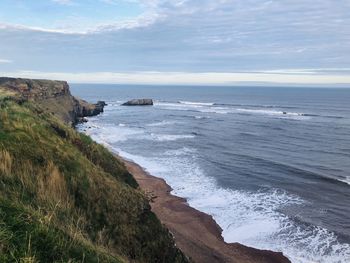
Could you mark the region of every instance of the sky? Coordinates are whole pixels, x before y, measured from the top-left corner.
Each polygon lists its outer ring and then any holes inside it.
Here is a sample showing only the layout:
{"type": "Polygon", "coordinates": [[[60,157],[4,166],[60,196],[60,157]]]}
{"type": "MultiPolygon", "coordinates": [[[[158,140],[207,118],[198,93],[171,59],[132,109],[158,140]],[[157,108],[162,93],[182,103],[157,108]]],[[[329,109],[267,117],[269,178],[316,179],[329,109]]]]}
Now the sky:
{"type": "Polygon", "coordinates": [[[0,0],[0,76],[60,79],[72,82],[91,83],[165,84],[251,85],[256,84],[350,86],[350,0],[169,0],[0,0]]]}

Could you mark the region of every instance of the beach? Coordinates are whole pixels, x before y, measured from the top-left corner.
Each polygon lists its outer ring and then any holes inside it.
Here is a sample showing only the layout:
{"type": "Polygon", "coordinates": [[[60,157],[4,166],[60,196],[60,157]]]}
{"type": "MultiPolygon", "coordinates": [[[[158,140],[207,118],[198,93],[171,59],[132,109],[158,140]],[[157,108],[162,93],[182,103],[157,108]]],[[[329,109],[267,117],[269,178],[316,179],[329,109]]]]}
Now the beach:
{"type": "Polygon", "coordinates": [[[151,201],[152,210],[173,235],[177,246],[190,258],[195,262],[211,263],[218,262],[271,263],[286,263],[290,261],[281,253],[247,247],[237,243],[229,244],[224,241],[221,235],[222,230],[210,215],[199,211],[191,207],[187,204],[186,199],[175,196],[171,194],[171,188],[163,179],[155,177],[146,172],[142,167],[135,163],[117,156],[117,158],[124,162],[129,172],[134,176],[143,192],[148,196],[151,201]]]}

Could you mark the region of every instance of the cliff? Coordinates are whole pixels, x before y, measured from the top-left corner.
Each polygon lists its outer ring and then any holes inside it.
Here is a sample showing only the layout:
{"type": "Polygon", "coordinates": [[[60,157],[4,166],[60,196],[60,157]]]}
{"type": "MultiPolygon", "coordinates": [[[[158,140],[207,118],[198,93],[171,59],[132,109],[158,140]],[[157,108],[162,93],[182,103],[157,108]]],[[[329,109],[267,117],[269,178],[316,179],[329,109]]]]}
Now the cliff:
{"type": "Polygon", "coordinates": [[[12,78],[4,78],[0,78],[0,87],[3,91],[11,94],[21,101],[31,101],[41,106],[42,109],[56,115],[67,124],[74,125],[80,121],[83,117],[96,115],[102,112],[105,105],[105,103],[101,101],[95,104],[91,104],[85,101],[78,99],[71,95],[68,83],[64,81],[36,80],[12,78]]]}
{"type": "Polygon", "coordinates": [[[140,190],[132,175],[127,171],[123,163],[117,160],[109,151],[86,136],[75,131],[69,124],[73,124],[82,116],[99,113],[103,105],[92,105],[72,97],[66,82],[1,78],[0,83],[0,262],[188,262],[188,260],[175,245],[172,235],[161,224],[151,210],[148,200],[140,190]]]}
{"type": "MultiPolygon", "coordinates": [[[[154,262],[175,263],[191,262],[175,244],[174,235],[180,245],[185,241],[190,252],[184,250],[188,256],[198,252],[202,259],[197,262],[289,262],[282,254],[268,251],[261,251],[236,244],[230,245],[226,252],[227,257],[221,255],[224,250],[216,243],[222,239],[220,233],[213,236],[215,249],[208,246],[208,235],[203,231],[205,242],[200,246],[185,235],[197,236],[187,230],[182,240],[175,229],[170,228],[174,236],[161,223],[151,209],[149,201],[123,163],[102,146],[96,143],[89,137],[74,130],[72,126],[85,116],[96,115],[103,111],[104,103],[91,104],[72,96],[67,83],[62,81],[37,80],[6,78],[0,78],[0,262],[154,262]]],[[[199,228],[195,220],[202,218],[207,222],[209,216],[198,216],[198,210],[193,218],[189,218],[195,232],[199,228]]],[[[183,210],[191,208],[183,204],[185,208],[177,209],[175,214],[180,214],[175,223],[183,224],[183,210]]]]}

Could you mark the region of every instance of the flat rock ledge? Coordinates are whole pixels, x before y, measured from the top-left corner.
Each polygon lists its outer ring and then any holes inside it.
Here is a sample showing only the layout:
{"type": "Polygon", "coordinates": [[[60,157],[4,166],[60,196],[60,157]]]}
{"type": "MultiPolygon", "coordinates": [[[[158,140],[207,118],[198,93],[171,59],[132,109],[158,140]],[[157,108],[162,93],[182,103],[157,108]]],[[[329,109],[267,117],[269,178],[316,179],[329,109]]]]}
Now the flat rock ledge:
{"type": "Polygon", "coordinates": [[[128,101],[122,104],[124,106],[152,106],[153,104],[153,100],[151,99],[135,99],[128,101]]]}

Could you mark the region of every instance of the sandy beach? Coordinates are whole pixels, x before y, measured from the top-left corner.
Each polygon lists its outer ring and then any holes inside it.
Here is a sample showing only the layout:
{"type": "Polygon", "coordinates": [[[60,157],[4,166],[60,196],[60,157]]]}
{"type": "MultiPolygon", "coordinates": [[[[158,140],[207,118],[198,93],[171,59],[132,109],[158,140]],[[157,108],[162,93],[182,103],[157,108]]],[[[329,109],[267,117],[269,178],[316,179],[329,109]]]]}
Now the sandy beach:
{"type": "Polygon", "coordinates": [[[135,178],[139,184],[141,189],[148,195],[151,200],[152,209],[161,221],[171,232],[174,236],[177,246],[190,258],[195,262],[212,263],[219,262],[262,263],[286,263],[291,262],[281,253],[255,249],[236,243],[229,244],[224,241],[221,235],[222,230],[212,217],[191,207],[187,204],[186,199],[180,198],[171,194],[171,188],[163,179],[152,176],[136,163],[117,157],[124,162],[128,170],[135,178]]]}

